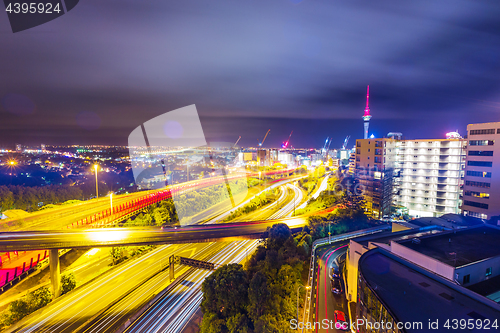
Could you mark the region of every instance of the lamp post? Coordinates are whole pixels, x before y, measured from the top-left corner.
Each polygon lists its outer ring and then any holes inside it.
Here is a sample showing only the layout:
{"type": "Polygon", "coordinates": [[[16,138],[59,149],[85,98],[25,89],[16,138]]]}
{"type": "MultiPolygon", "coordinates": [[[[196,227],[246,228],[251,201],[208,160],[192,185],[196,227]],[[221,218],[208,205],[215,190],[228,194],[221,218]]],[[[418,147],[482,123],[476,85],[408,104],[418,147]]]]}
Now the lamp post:
{"type": "Polygon", "coordinates": [[[328,231],[329,239],[329,244],[331,244],[331,222],[329,222],[329,233],[328,231]]]}
{"type": "Polygon", "coordinates": [[[98,169],[98,165],[96,164],[94,164],[95,175],[96,183],[96,200],[98,200],[98,175],[97,177],[98,169]]]}
{"type": "Polygon", "coordinates": [[[113,200],[112,202],[113,193],[110,193],[110,202],[111,214],[113,214],[113,200]]]}
{"type": "MultiPolygon", "coordinates": [[[[297,324],[299,320],[299,292],[300,288],[306,288],[304,289],[309,290],[310,288],[310,286],[305,286],[299,285],[299,287],[297,289],[297,324]]],[[[306,295],[307,297],[307,293],[306,291],[306,295]]]]}

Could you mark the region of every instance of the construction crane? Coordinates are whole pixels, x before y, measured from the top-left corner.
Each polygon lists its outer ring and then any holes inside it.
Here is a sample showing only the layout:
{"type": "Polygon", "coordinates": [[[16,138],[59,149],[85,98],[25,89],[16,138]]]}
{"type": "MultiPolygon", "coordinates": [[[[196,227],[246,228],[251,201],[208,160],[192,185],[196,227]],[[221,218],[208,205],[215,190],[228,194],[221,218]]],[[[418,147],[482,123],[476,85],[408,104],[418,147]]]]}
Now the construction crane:
{"type": "Polygon", "coordinates": [[[270,128],[266,133],[262,141],[263,142],[259,142],[259,146],[260,148],[263,144],[266,138],[270,131],[270,128]]]}
{"type": "Polygon", "coordinates": [[[328,160],[330,144],[331,144],[332,138],[329,138],[329,141],[327,137],[328,142],[325,142],[325,145],[322,152],[325,157],[325,162],[329,161],[328,160]]]}
{"type": "Polygon", "coordinates": [[[285,142],[283,142],[282,147],[282,148],[286,148],[284,149],[288,148],[288,147],[290,140],[290,139],[293,133],[293,130],[292,130],[287,141],[285,142]]]}
{"type": "Polygon", "coordinates": [[[325,141],[324,145],[322,149],[323,152],[326,152],[326,148],[329,138],[328,136],[325,141]]]}
{"type": "Polygon", "coordinates": [[[345,150],[349,141],[350,137],[349,135],[347,136],[346,137],[343,144],[342,149],[345,150]]]}
{"type": "Polygon", "coordinates": [[[233,146],[233,148],[236,147],[241,138],[241,136],[239,136],[239,137],[233,146]]]}
{"type": "Polygon", "coordinates": [[[330,138],[330,139],[327,146],[326,151],[327,153],[329,151],[330,143],[331,145],[332,138],[330,138]]]}

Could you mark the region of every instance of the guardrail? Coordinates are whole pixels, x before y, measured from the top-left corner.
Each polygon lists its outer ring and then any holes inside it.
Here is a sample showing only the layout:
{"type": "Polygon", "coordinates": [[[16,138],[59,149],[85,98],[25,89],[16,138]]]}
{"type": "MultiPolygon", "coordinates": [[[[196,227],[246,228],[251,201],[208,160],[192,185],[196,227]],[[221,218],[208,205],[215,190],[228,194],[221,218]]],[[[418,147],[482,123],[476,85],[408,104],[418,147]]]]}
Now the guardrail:
{"type": "MultiPolygon", "coordinates": [[[[45,268],[49,265],[49,259],[48,255],[44,255],[44,257],[40,259],[40,254],[37,259],[35,263],[32,258],[29,267],[26,267],[26,262],[25,261],[23,267],[18,275],[17,267],[14,268],[14,272],[13,277],[9,279],[9,272],[6,273],[5,280],[0,281],[0,295],[2,294],[20,282],[25,278],[32,274],[45,268]]],[[[70,251],[70,249],[61,249],[59,252],[59,257],[70,251]]],[[[44,252],[47,253],[47,251],[44,252]]]]}
{"type": "MultiPolygon", "coordinates": [[[[306,317],[308,321],[309,320],[312,297],[313,287],[312,289],[313,276],[315,265],[315,252],[316,248],[320,246],[350,239],[357,237],[378,233],[387,230],[391,229],[391,225],[383,225],[385,226],[376,227],[360,230],[354,232],[346,233],[332,237],[327,237],[319,239],[313,242],[312,247],[311,254],[310,267],[308,275],[308,284],[306,284],[312,288],[306,289],[306,297],[304,303],[304,308],[303,315],[304,325],[306,322],[306,317]]],[[[301,332],[304,332],[304,326],[301,332]]]]}

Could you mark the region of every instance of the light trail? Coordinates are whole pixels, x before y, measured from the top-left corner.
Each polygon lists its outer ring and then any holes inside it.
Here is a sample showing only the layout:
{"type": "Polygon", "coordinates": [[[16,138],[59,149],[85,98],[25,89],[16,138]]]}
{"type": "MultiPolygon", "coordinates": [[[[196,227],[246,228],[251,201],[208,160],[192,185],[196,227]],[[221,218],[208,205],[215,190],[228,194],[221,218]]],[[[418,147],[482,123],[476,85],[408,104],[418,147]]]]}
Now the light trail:
{"type": "MultiPolygon", "coordinates": [[[[169,293],[166,297],[149,309],[134,323],[124,332],[130,333],[143,332],[159,332],[172,333],[181,332],[198,309],[203,297],[201,289],[201,285],[205,278],[209,276],[212,272],[203,272],[188,279],[195,284],[188,291],[184,288],[179,286],[169,293]]],[[[259,244],[259,240],[250,240],[239,242],[233,242],[226,248],[232,248],[230,254],[222,256],[218,254],[210,261],[221,265],[234,262],[238,263],[242,261],[248,253],[252,253],[259,244]],[[231,260],[231,255],[236,256],[231,260]]],[[[293,185],[287,184],[286,188],[294,192],[293,199],[268,218],[273,219],[283,217],[292,214],[294,209],[303,199],[303,193],[299,188],[293,185]]],[[[282,191],[282,195],[280,199],[288,196],[287,191],[282,191]]]]}

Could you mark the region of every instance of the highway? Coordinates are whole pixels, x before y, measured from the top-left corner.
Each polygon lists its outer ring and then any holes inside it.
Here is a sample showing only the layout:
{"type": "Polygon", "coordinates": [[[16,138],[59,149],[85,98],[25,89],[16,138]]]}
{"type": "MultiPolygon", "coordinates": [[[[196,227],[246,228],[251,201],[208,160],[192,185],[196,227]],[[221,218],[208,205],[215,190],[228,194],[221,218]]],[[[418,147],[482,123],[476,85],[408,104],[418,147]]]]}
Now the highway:
{"type": "MultiPolygon", "coordinates": [[[[110,200],[108,196],[106,197],[101,197],[97,200],[93,199],[76,204],[58,206],[51,209],[34,212],[25,217],[21,218],[3,221],[0,224],[0,231],[25,230],[38,230],[57,229],[65,227],[80,220],[110,209],[110,200]]],[[[184,193],[188,191],[222,183],[227,180],[259,176],[257,173],[234,173],[225,178],[220,176],[196,180],[168,186],[160,189],[155,190],[141,191],[129,194],[115,195],[113,198],[113,207],[118,207],[127,203],[147,197],[150,193],[158,193],[168,191],[175,195],[184,193]]],[[[275,171],[269,171],[264,173],[265,176],[288,175],[292,170],[279,170],[275,171]]]]}
{"type": "MultiPolygon", "coordinates": [[[[162,246],[143,256],[120,265],[111,271],[68,294],[61,297],[41,310],[35,313],[7,331],[12,332],[102,332],[107,331],[111,332],[121,325],[137,309],[162,290],[169,286],[168,271],[159,272],[171,254],[198,259],[207,260],[220,264],[231,262],[240,262],[258,246],[258,240],[245,240],[228,243],[179,244],[162,246]]],[[[171,313],[162,317],[168,328],[177,323],[184,325],[198,308],[201,297],[201,283],[210,272],[191,269],[192,273],[183,282],[172,287],[172,291],[165,301],[171,313]],[[176,307],[171,304],[182,304],[176,307]]],[[[118,238],[113,232],[130,231],[133,239],[134,232],[142,232],[135,229],[110,228],[108,229],[86,230],[94,241],[110,241],[113,237],[118,238]]],[[[173,233],[174,237],[179,232],[195,233],[203,230],[204,226],[193,226],[178,230],[162,231],[157,228],[141,231],[163,235],[173,233]]],[[[75,230],[51,232],[42,232],[35,237],[65,237],[72,233],[75,238],[82,237],[80,228],[75,230]]],[[[244,224],[251,228],[256,227],[260,232],[277,221],[264,221],[259,223],[249,222],[244,224]]],[[[188,271],[186,266],[176,266],[176,276],[188,271]]],[[[228,229],[223,223],[206,227],[217,230],[228,229]]],[[[10,239],[13,233],[0,234],[0,242],[10,239]]],[[[287,204],[278,217],[287,215],[291,206],[287,204]]],[[[230,224],[235,231],[242,228],[241,223],[230,224]]],[[[300,218],[285,219],[293,225],[300,218]]],[[[20,232],[26,237],[34,236],[32,232],[20,232]]]]}
{"type": "Polygon", "coordinates": [[[296,207],[304,198],[304,194],[302,190],[296,186],[291,184],[282,184],[279,188],[280,192],[279,197],[271,203],[255,211],[248,214],[237,217],[230,222],[242,222],[257,221],[278,219],[283,217],[293,215],[294,206],[296,207]],[[287,211],[287,214],[283,215],[283,211],[287,211]]]}
{"type": "MultiPolygon", "coordinates": [[[[152,278],[167,264],[169,255],[177,255],[201,259],[211,254],[216,254],[226,245],[222,243],[203,243],[201,244],[182,244],[161,246],[142,256],[124,263],[100,277],[61,297],[44,308],[18,323],[8,330],[8,332],[75,332],[88,325],[93,319],[101,314],[102,309],[107,309],[113,306],[115,300],[120,299],[135,292],[147,296],[147,290],[141,289],[141,285],[150,280],[158,281],[152,278]]],[[[179,266],[175,274],[180,274],[188,268],[179,266]]]]}
{"type": "MultiPolygon", "coordinates": [[[[194,287],[196,279],[209,273],[208,271],[180,266],[176,267],[176,276],[182,271],[186,271],[186,277],[175,281],[174,283],[170,283],[168,269],[154,276],[128,295],[104,311],[81,330],[87,333],[115,332],[119,327],[125,323],[130,316],[165,288],[169,288],[170,293],[174,296],[168,306],[177,307],[183,297],[189,297],[189,293],[194,287]]],[[[242,241],[230,243],[215,243],[211,246],[211,250],[204,253],[197,253],[195,258],[212,262],[222,263],[233,260],[240,260],[241,256],[245,256],[246,248],[250,247],[249,251],[253,249],[250,243],[256,243],[256,241],[242,241]]]]}
{"type": "MultiPolygon", "coordinates": [[[[293,228],[301,228],[306,220],[302,218],[289,218],[276,221],[266,221],[210,225],[206,226],[194,226],[163,231],[158,228],[148,229],[122,228],[96,229],[87,230],[79,229],[57,231],[19,232],[0,233],[0,243],[8,242],[15,247],[23,244],[28,248],[37,242],[36,249],[49,244],[60,246],[62,241],[70,247],[93,247],[117,245],[124,242],[130,245],[130,239],[135,240],[137,245],[155,243],[155,238],[161,245],[168,238],[180,238],[184,242],[196,235],[204,243],[164,245],[143,256],[123,264],[65,296],[61,297],[40,311],[35,313],[11,328],[9,332],[76,332],[80,331],[95,332],[112,331],[121,325],[135,311],[159,292],[169,286],[168,271],[159,272],[171,254],[211,261],[220,264],[232,262],[241,262],[247,254],[252,252],[258,244],[258,240],[247,240],[228,243],[207,243],[207,235],[219,239],[238,237],[242,234],[252,238],[258,237],[270,226],[279,221],[284,221],[293,228]]],[[[198,308],[201,300],[201,283],[210,272],[206,271],[189,269],[189,276],[181,283],[171,286],[172,290],[166,300],[171,314],[162,317],[168,330],[175,326],[175,331],[181,328],[198,308]],[[172,307],[172,304],[184,304],[172,307]]],[[[302,201],[302,192],[296,189],[289,192],[294,200],[288,200],[273,217],[278,218],[291,214],[298,195],[302,201]]],[[[188,267],[176,267],[176,275],[187,273],[188,267]]]]}
{"type": "MultiPolygon", "coordinates": [[[[189,321],[192,316],[198,309],[202,299],[201,284],[212,272],[203,270],[195,270],[170,292],[156,302],[125,331],[128,332],[180,332],[189,321]]],[[[208,259],[211,262],[215,262],[221,265],[232,263],[239,263],[243,261],[247,255],[252,253],[259,244],[259,240],[249,240],[240,242],[232,242],[225,247],[221,252],[208,259]]],[[[88,331],[95,333],[109,331],[88,331]]]]}
{"type": "MultiPolygon", "coordinates": [[[[204,279],[212,273],[208,271],[197,271],[190,275],[186,280],[190,288],[185,286],[181,286],[171,291],[159,299],[142,314],[125,332],[129,333],[150,332],[155,332],[176,333],[181,332],[198,309],[202,299],[201,285],[204,279]]],[[[293,213],[294,206],[303,199],[303,195],[302,191],[293,185],[288,184],[283,186],[281,206],[270,218],[282,218],[293,213]]],[[[252,253],[258,244],[258,241],[247,241],[243,246],[245,250],[241,249],[238,256],[231,258],[220,257],[214,261],[221,264],[240,262],[244,259],[246,255],[252,253]]],[[[229,248],[237,248],[239,242],[234,242],[227,247],[229,248]]],[[[269,210],[261,209],[264,214],[269,214],[269,210]]],[[[276,220],[271,223],[276,223],[276,220]]]]}
{"type": "MultiPolygon", "coordinates": [[[[231,213],[240,208],[246,205],[257,196],[258,196],[270,190],[278,188],[282,189],[280,198],[277,200],[281,203],[286,200],[285,193],[283,185],[293,181],[296,181],[307,176],[300,176],[298,177],[290,178],[281,180],[276,182],[260,192],[249,198],[240,204],[233,208],[225,212],[203,223],[206,224],[213,224],[223,220],[228,217],[231,213]]],[[[238,222],[239,221],[261,220],[269,218],[265,214],[261,216],[261,214],[266,212],[263,210],[259,210],[257,215],[249,214],[249,216],[252,216],[252,220],[246,217],[242,218],[237,218],[238,222]]],[[[265,209],[272,208],[275,204],[274,202],[265,209]]]]}

